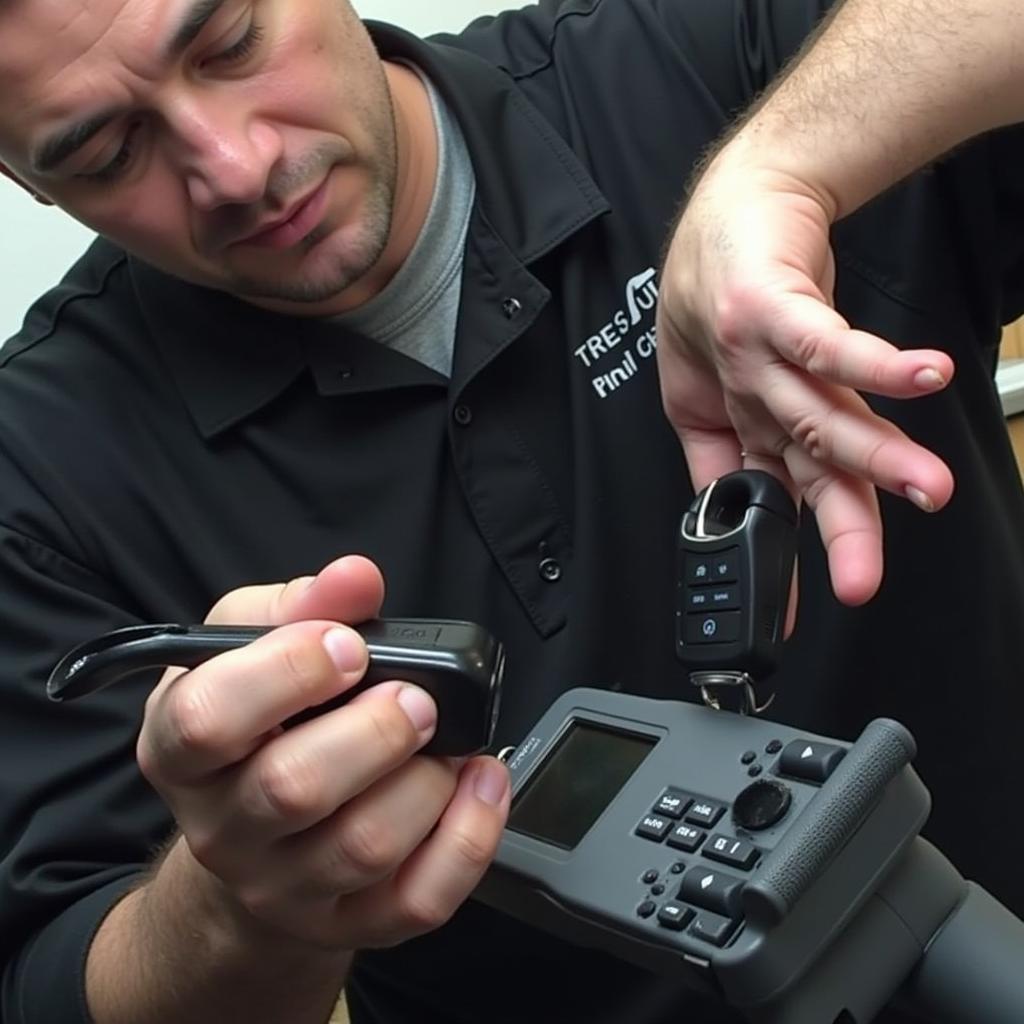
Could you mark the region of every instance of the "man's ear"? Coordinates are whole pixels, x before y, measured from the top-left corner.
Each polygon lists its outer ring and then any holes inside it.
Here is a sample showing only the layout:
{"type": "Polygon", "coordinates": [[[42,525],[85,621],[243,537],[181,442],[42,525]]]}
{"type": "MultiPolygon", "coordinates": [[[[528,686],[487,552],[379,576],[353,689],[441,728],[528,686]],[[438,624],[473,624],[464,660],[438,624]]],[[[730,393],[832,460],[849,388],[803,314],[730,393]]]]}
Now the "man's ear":
{"type": "Polygon", "coordinates": [[[40,204],[46,206],[54,206],[53,202],[46,197],[38,193],[23,181],[16,175],[4,164],[0,162],[0,174],[13,182],[19,187],[30,194],[35,201],[40,204]]]}

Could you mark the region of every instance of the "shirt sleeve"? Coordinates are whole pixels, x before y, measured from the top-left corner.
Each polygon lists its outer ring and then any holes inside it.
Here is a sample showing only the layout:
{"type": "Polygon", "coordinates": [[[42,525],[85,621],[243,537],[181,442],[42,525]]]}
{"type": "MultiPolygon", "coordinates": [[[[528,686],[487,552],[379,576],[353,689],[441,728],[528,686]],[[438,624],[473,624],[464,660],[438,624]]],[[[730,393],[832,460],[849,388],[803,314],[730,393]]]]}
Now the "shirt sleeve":
{"type": "Polygon", "coordinates": [[[47,698],[44,687],[52,666],[76,644],[132,622],[117,595],[93,573],[59,553],[9,527],[0,527],[0,604],[4,609],[4,628],[0,638],[0,914],[1,1019],[8,1024],[37,1024],[41,1021],[89,1024],[84,995],[84,967],[88,948],[98,926],[114,904],[134,886],[173,827],[168,811],[137,769],[134,748],[145,694],[154,683],[153,673],[142,674],[79,702],[56,704],[47,698]]]}

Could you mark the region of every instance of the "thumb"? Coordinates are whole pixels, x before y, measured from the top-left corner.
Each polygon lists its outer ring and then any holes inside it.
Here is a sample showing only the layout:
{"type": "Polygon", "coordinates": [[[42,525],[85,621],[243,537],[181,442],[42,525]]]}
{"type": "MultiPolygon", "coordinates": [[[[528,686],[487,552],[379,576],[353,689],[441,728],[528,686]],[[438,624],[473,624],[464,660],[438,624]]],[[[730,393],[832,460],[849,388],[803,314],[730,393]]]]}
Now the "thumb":
{"type": "Polygon", "coordinates": [[[331,562],[315,576],[302,576],[283,583],[246,586],[229,592],[213,606],[205,620],[207,624],[256,625],[274,626],[310,619],[326,619],[353,625],[379,615],[384,595],[383,577],[375,564],[364,556],[350,555],[331,562]]]}
{"type": "MultiPolygon", "coordinates": [[[[297,577],[288,582],[241,587],[228,593],[215,604],[206,617],[205,624],[220,625],[276,626],[298,621],[323,619],[349,624],[358,624],[379,615],[384,595],[383,577],[376,565],[367,558],[352,555],[340,558],[324,567],[316,576],[297,577]]],[[[187,669],[169,666],[150,695],[148,704],[152,705],[187,669]]]]}

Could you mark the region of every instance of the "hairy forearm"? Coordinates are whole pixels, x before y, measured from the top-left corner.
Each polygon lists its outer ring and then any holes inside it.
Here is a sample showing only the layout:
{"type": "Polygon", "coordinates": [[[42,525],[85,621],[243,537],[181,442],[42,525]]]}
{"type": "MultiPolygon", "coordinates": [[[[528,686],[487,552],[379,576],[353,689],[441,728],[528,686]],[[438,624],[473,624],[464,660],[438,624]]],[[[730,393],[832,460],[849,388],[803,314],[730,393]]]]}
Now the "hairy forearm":
{"type": "Polygon", "coordinates": [[[795,176],[820,191],[837,219],[965,139],[987,130],[1024,119],[1024,4],[1013,0],[845,0],[735,132],[733,153],[769,163],[772,170],[795,176]]]}
{"type": "Polygon", "coordinates": [[[241,911],[232,911],[216,893],[216,883],[203,875],[180,841],[172,848],[149,883],[127,896],[108,914],[89,951],[86,979],[89,1008],[95,1024],[204,1024],[238,1019],[251,1024],[325,1024],[336,1002],[351,957],[340,953],[324,953],[264,932],[241,911]]]}

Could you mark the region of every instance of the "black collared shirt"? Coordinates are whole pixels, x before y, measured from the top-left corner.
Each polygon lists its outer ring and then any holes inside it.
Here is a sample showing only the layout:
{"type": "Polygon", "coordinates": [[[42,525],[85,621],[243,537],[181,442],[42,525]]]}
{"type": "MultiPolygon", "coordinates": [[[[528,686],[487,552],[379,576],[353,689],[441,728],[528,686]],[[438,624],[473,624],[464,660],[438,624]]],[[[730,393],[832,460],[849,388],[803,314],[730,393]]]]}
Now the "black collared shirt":
{"type": "MultiPolygon", "coordinates": [[[[74,705],[48,704],[43,685],[53,663],[77,642],[132,622],[198,622],[217,597],[238,586],[310,573],[344,552],[362,552],[379,562],[389,583],[385,614],[472,618],[495,631],[509,652],[498,744],[514,743],[559,691],[584,684],[692,700],[673,651],[674,535],[691,493],[680,449],[662,415],[654,362],[654,302],[660,251],[690,167],[732,114],[765,84],[827,5],[809,0],[568,0],[480,21],[461,35],[424,43],[380,24],[372,28],[384,55],[409,57],[429,74],[457,114],[471,152],[479,188],[467,245],[453,379],[327,323],[279,317],[169,278],[99,241],[0,353],[0,960],[4,964],[1,1017],[10,1024],[85,1021],[81,972],[91,933],[173,827],[169,814],[138,773],[132,747],[152,677],[141,676],[74,705]]],[[[887,573],[880,595],[864,609],[842,609],[833,598],[813,522],[802,534],[800,620],[776,684],[775,719],[851,740],[873,716],[900,718],[919,740],[918,767],[937,801],[927,832],[963,870],[1021,913],[1020,826],[1001,812],[1017,767],[1024,653],[1024,504],[992,377],[1001,325],[1024,308],[1021,132],[987,136],[892,191],[836,228],[837,302],[848,319],[903,346],[939,346],[954,355],[958,376],[941,396],[875,405],[952,465],[959,487],[948,509],[932,517],[885,498],[887,573]]],[[[676,1021],[695,1008],[668,983],[520,927],[470,902],[437,934],[361,958],[349,990],[360,1022],[676,1021]]]]}

